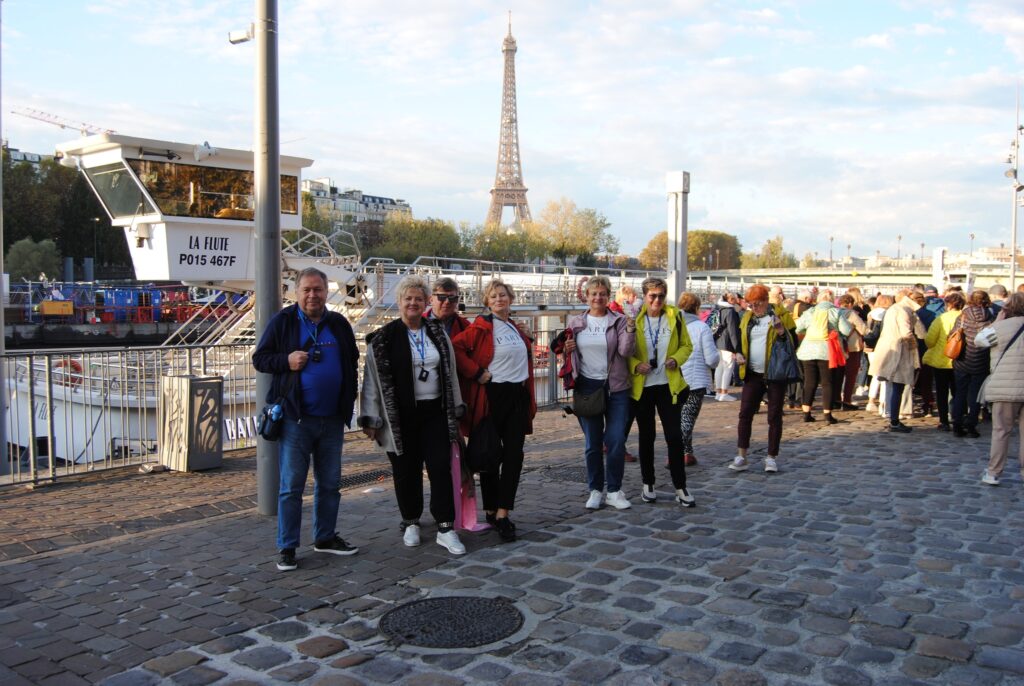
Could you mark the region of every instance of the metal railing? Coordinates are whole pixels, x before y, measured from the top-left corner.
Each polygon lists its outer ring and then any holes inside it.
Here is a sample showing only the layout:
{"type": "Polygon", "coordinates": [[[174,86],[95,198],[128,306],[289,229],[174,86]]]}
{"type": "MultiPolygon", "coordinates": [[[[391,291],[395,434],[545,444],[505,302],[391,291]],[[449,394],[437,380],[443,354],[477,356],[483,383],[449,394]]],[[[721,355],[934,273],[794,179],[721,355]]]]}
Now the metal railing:
{"type": "Polygon", "coordinates": [[[166,375],[222,376],[223,380],[224,449],[228,450],[253,445],[255,434],[255,416],[260,405],[254,397],[255,373],[250,363],[252,345],[191,346],[20,352],[9,352],[3,356],[8,407],[7,420],[8,445],[0,458],[0,484],[35,483],[102,469],[158,462],[157,425],[161,378],[166,375]]]}

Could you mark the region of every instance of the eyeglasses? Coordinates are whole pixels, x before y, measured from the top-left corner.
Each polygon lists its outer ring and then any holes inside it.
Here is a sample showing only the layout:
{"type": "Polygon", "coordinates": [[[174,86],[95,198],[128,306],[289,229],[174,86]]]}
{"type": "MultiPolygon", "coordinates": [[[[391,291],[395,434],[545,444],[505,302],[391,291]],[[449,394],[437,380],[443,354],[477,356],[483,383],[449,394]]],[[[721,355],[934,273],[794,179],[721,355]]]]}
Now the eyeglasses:
{"type": "Polygon", "coordinates": [[[458,303],[460,299],[460,295],[446,294],[434,293],[433,297],[437,298],[439,302],[443,302],[442,303],[450,301],[454,303],[458,303]]]}
{"type": "Polygon", "coordinates": [[[656,293],[652,292],[647,294],[647,297],[653,300],[665,300],[667,294],[663,293],[656,293]]]}

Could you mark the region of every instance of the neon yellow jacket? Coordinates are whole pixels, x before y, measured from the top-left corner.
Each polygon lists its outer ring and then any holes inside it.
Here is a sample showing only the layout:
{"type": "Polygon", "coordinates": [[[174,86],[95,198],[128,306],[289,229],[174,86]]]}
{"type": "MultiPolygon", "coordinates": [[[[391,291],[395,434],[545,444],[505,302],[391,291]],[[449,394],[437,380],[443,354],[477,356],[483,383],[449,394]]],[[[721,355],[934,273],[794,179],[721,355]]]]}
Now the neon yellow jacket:
{"type": "MultiPolygon", "coordinates": [[[[679,394],[688,386],[681,372],[681,368],[692,352],[693,346],[684,318],[676,307],[666,304],[663,309],[664,317],[673,322],[666,355],[678,362],[675,369],[665,368],[673,403],[677,403],[679,394]]],[[[647,340],[645,332],[646,326],[646,303],[636,317],[636,345],[634,354],[629,360],[629,370],[632,375],[632,388],[631,397],[635,400],[639,400],[643,392],[645,376],[635,372],[636,368],[640,363],[649,361],[650,357],[646,347],[647,340]]]]}
{"type": "MultiPolygon", "coordinates": [[[[752,319],[752,312],[749,308],[743,315],[740,322],[741,344],[741,351],[745,361],[739,368],[740,379],[745,378],[747,365],[746,360],[749,356],[749,331],[752,319]]],[[[792,316],[785,308],[777,308],[780,310],[775,313],[779,318],[787,332],[797,328],[792,316]]],[[[766,367],[771,355],[772,347],[776,337],[775,325],[768,328],[767,347],[765,358],[766,367]]],[[[774,306],[769,305],[770,310],[775,311],[774,306]]]]}

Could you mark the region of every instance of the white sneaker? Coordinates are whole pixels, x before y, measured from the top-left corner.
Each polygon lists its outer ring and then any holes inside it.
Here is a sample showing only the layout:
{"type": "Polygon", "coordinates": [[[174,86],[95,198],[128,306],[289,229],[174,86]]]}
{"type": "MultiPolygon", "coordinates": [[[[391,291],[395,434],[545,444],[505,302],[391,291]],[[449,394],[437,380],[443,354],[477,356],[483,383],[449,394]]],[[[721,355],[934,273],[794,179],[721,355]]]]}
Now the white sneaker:
{"type": "Polygon", "coordinates": [[[419,546],[421,542],[420,535],[420,526],[415,524],[410,524],[404,530],[403,537],[404,546],[413,547],[419,546]]]}
{"type": "Polygon", "coordinates": [[[727,466],[731,470],[738,472],[746,471],[749,467],[749,465],[745,457],[737,455],[733,459],[732,463],[727,466]]]}
{"type": "Polygon", "coordinates": [[[866,412],[874,412],[878,411],[878,406],[876,402],[869,400],[869,401],[864,408],[866,412]]]}
{"type": "Polygon", "coordinates": [[[596,490],[592,490],[586,502],[585,507],[586,509],[595,510],[600,509],[604,499],[602,491],[596,490]]]}
{"type": "Polygon", "coordinates": [[[436,542],[443,547],[444,547],[451,553],[455,555],[461,555],[466,552],[466,548],[461,542],[454,530],[450,530],[444,533],[437,532],[436,542]]]}
{"type": "Polygon", "coordinates": [[[986,470],[983,475],[982,482],[989,485],[996,486],[1000,484],[1000,481],[998,477],[993,476],[986,470]]]}
{"type": "Polygon", "coordinates": [[[695,507],[695,500],[685,487],[680,489],[676,489],[676,502],[682,506],[690,508],[695,507]]]}
{"type": "Polygon", "coordinates": [[[718,402],[730,402],[735,401],[738,399],[726,393],[718,397],[718,402]]]}
{"type": "Polygon", "coordinates": [[[778,472],[778,467],[775,459],[770,457],[766,457],[764,461],[764,471],[767,473],[773,473],[778,472]]]}
{"type": "Polygon", "coordinates": [[[621,510],[630,508],[631,504],[621,490],[614,492],[608,493],[606,500],[607,503],[617,509],[621,510]]]}
{"type": "Polygon", "coordinates": [[[648,485],[644,484],[641,496],[642,501],[646,503],[652,503],[657,501],[657,495],[652,485],[648,485]]]}

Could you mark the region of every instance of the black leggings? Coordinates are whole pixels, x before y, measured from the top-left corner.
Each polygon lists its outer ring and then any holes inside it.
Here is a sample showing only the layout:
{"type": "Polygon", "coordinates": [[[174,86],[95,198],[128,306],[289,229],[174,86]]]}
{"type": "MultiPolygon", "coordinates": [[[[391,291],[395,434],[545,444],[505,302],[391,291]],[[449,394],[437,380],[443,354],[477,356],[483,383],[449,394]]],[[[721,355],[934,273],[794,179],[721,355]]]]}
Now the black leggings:
{"type": "Polygon", "coordinates": [[[488,402],[489,414],[495,424],[501,447],[501,453],[498,473],[488,472],[480,473],[480,485],[484,511],[493,512],[500,508],[513,511],[524,460],[524,446],[530,403],[528,389],[521,383],[489,383],[485,386],[488,402]]]}
{"type": "Polygon", "coordinates": [[[416,413],[402,423],[404,454],[387,453],[392,465],[396,497],[403,522],[417,522],[423,511],[423,483],[422,472],[425,464],[431,488],[430,511],[437,523],[452,523],[455,518],[453,487],[450,464],[451,457],[447,418],[441,399],[416,401],[416,413]]]}
{"type": "Polygon", "coordinates": [[[828,360],[802,360],[804,375],[802,405],[812,406],[819,381],[822,389],[822,403],[825,411],[831,411],[833,402],[833,374],[829,366],[828,360]]]}

